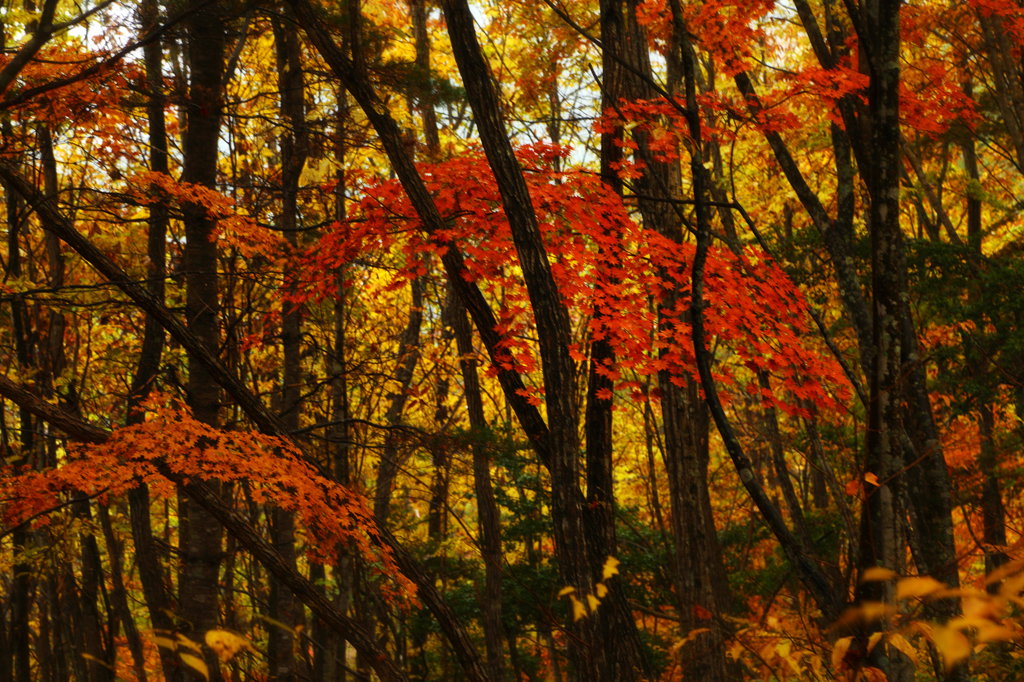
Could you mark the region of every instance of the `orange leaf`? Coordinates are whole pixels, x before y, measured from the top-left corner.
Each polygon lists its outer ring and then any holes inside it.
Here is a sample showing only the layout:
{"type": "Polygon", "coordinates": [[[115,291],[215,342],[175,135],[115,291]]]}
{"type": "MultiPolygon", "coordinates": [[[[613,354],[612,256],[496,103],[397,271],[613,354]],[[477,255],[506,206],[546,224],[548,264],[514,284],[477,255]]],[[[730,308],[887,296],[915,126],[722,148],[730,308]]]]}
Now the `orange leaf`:
{"type": "Polygon", "coordinates": [[[693,605],[693,613],[695,617],[701,620],[709,620],[713,618],[713,614],[705,608],[699,605],[693,605]]]}

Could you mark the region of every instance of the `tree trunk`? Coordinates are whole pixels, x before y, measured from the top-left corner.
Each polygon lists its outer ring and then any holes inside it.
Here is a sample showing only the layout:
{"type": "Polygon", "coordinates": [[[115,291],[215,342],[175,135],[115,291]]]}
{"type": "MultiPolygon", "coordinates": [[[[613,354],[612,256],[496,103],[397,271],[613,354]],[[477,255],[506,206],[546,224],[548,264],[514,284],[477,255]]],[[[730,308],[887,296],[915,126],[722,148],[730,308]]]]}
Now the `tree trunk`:
{"type": "Polygon", "coordinates": [[[134,671],[138,682],[147,682],[148,676],[146,672],[144,651],[139,631],[131,612],[123,577],[123,561],[124,555],[123,546],[115,537],[107,506],[102,505],[97,506],[106,545],[110,566],[111,594],[116,612],[124,625],[126,638],[132,658],[134,671]]]}
{"type": "MultiPolygon", "coordinates": [[[[904,266],[900,220],[899,180],[901,164],[899,114],[899,0],[873,0],[865,5],[862,18],[867,35],[860,35],[870,72],[868,111],[870,135],[868,143],[873,151],[873,164],[863,170],[870,199],[869,224],[871,237],[873,354],[869,372],[869,396],[867,436],[864,472],[876,475],[877,484],[865,482],[866,498],[861,520],[860,570],[878,566],[897,571],[901,519],[898,502],[902,466],[901,419],[903,316],[906,295],[901,275],[904,266]]],[[[869,657],[870,664],[883,670],[890,680],[904,679],[907,674],[905,663],[898,655],[890,659],[875,649],[869,657]]],[[[857,591],[858,600],[893,601],[893,584],[884,581],[862,582],[857,591]]],[[[867,642],[862,640],[862,651],[867,652],[867,642]]]]}
{"type": "MultiPolygon", "coordinates": [[[[216,190],[219,134],[221,118],[221,85],[224,65],[225,17],[217,8],[194,2],[195,11],[187,24],[191,75],[186,115],[187,129],[183,146],[184,166],[181,180],[216,190]]],[[[182,534],[186,539],[183,570],[180,582],[180,603],[183,617],[191,624],[190,638],[202,643],[206,631],[218,627],[219,571],[222,554],[222,529],[219,521],[200,506],[188,504],[182,519],[182,534]]],[[[208,353],[216,357],[219,352],[219,320],[218,247],[211,239],[216,223],[202,205],[190,203],[182,206],[185,230],[186,292],[186,324],[208,353]]],[[[206,365],[190,352],[188,359],[188,405],[197,421],[216,427],[219,423],[220,389],[206,365]]],[[[213,682],[220,680],[218,661],[212,651],[203,647],[213,682]]],[[[210,484],[216,495],[219,485],[210,484]]]]}
{"type": "MultiPolygon", "coordinates": [[[[334,308],[334,347],[332,391],[332,423],[336,425],[329,431],[332,450],[334,478],[342,485],[350,486],[350,437],[348,423],[350,417],[347,378],[347,306],[350,294],[345,279],[345,268],[341,266],[336,273],[337,293],[334,308]]],[[[347,95],[343,88],[339,94],[335,153],[339,168],[335,196],[335,219],[343,222],[346,218],[345,191],[346,187],[345,166],[346,135],[345,126],[350,122],[347,95]]],[[[341,548],[334,572],[334,580],[338,593],[335,602],[339,611],[347,615],[352,596],[353,584],[352,559],[347,548],[341,548]]],[[[325,682],[336,679],[340,682],[345,682],[347,663],[347,643],[342,637],[332,636],[326,641],[336,645],[327,647],[328,655],[334,654],[334,676],[325,676],[325,682]]]]}
{"type": "MultiPolygon", "coordinates": [[[[576,590],[577,598],[584,599],[595,592],[583,512],[583,498],[580,488],[580,455],[574,399],[576,378],[574,363],[569,353],[570,329],[568,315],[555,284],[541,234],[522,172],[513,152],[503,120],[497,91],[479,46],[470,9],[465,0],[444,0],[442,4],[455,56],[488,161],[495,175],[535,318],[544,380],[550,444],[551,511],[554,523],[554,539],[561,579],[576,590]]],[[[579,679],[606,680],[611,671],[601,667],[601,661],[612,645],[606,641],[594,618],[585,618],[575,622],[570,631],[580,640],[580,646],[570,650],[579,679]]]]}
{"type": "Polygon", "coordinates": [[[419,107],[427,149],[427,155],[432,160],[437,160],[440,153],[439,127],[434,107],[435,101],[433,80],[430,65],[430,41],[427,26],[427,13],[426,0],[409,0],[409,8],[416,51],[415,64],[420,81],[419,107]]]}
{"type": "MultiPolygon", "coordinates": [[[[280,105],[287,126],[280,138],[281,168],[281,209],[278,224],[292,250],[298,249],[298,193],[301,174],[307,157],[305,87],[298,36],[292,22],[274,17],[271,22],[275,41],[280,105]]],[[[283,625],[270,627],[268,652],[270,679],[280,682],[293,682],[299,673],[296,667],[294,633],[295,626],[303,624],[302,609],[288,588],[271,577],[271,617],[283,625]]],[[[282,340],[283,360],[281,422],[285,429],[294,432],[300,428],[302,389],[301,307],[286,302],[282,315],[282,340]]],[[[292,512],[275,508],[271,513],[275,546],[292,569],[296,568],[295,519],[292,512]]],[[[289,279],[285,293],[285,300],[296,293],[294,285],[289,279]]]]}
{"type": "Polygon", "coordinates": [[[463,382],[472,440],[471,445],[473,464],[474,488],[477,499],[481,550],[485,567],[485,592],[481,605],[489,678],[490,682],[504,682],[504,664],[501,617],[502,607],[502,561],[500,514],[493,493],[489,461],[483,440],[488,427],[484,410],[472,338],[472,329],[464,308],[457,296],[452,296],[451,318],[454,330],[463,382]]]}
{"type": "MultiPolygon", "coordinates": [[[[711,631],[699,636],[681,650],[688,679],[729,680],[723,643],[729,634],[723,630],[721,617],[729,612],[731,599],[711,508],[708,486],[709,442],[709,418],[707,409],[699,397],[699,388],[692,376],[686,376],[682,385],[676,383],[679,378],[673,369],[659,371],[659,386],[662,392],[661,406],[665,437],[664,454],[672,507],[671,524],[675,546],[673,580],[683,632],[706,627],[711,631]]],[[[682,217],[671,202],[682,189],[680,165],[655,162],[646,149],[646,140],[641,139],[637,144],[647,169],[642,180],[642,193],[647,196],[660,197],[664,201],[642,201],[640,205],[645,224],[676,244],[683,241],[682,217]]],[[[687,40],[678,3],[671,4],[673,15],[672,44],[668,61],[670,92],[677,93],[682,80],[697,81],[698,68],[687,40]]],[[[687,314],[679,318],[673,313],[682,294],[681,287],[664,295],[658,309],[660,333],[678,334],[677,327],[691,322],[687,314]]],[[[644,59],[645,73],[650,74],[649,60],[644,59]]]]}
{"type": "MultiPolygon", "coordinates": [[[[174,628],[163,567],[153,543],[148,484],[141,483],[128,492],[129,510],[133,543],[143,593],[153,630],[161,636],[168,636],[174,628]]],[[[163,46],[158,40],[144,46],[144,56],[149,94],[147,109],[149,131],[150,170],[156,173],[169,174],[163,83],[163,46]]],[[[159,376],[164,340],[164,331],[159,321],[147,312],[145,318],[142,345],[127,402],[126,426],[144,423],[144,413],[141,406],[159,376]]],[[[167,206],[158,200],[149,206],[147,246],[148,268],[147,292],[162,304],[165,298],[166,240],[168,221],[167,206]]],[[[179,668],[171,649],[157,647],[166,680],[179,679],[179,668]]],[[[157,0],[145,0],[139,9],[144,30],[149,32],[158,22],[157,0]]]]}
{"type": "MultiPolygon", "coordinates": [[[[14,557],[11,580],[12,587],[10,651],[13,655],[14,682],[31,682],[30,616],[33,568],[23,560],[23,555],[31,546],[31,534],[26,527],[19,526],[12,531],[12,550],[14,557]]],[[[21,210],[25,206],[11,183],[4,183],[7,218],[7,275],[13,278],[22,277],[21,249],[19,235],[27,230],[28,225],[21,210]]],[[[23,297],[12,297],[11,305],[12,332],[14,337],[15,353],[19,371],[26,374],[32,371],[34,362],[30,352],[27,309],[23,297]]],[[[34,444],[32,415],[25,407],[20,406],[18,423],[20,435],[14,462],[16,466],[30,465],[34,444]]],[[[4,134],[11,134],[10,122],[4,122],[4,134]]]]}
{"type": "MultiPolygon", "coordinates": [[[[386,413],[386,422],[388,426],[396,426],[400,425],[413,376],[420,357],[419,340],[423,317],[423,278],[415,277],[410,284],[410,307],[407,325],[400,337],[394,379],[399,388],[389,395],[389,404],[386,413]]],[[[374,501],[374,514],[379,524],[386,524],[391,500],[391,488],[400,466],[400,440],[394,429],[389,429],[379,464],[374,501]]]]}

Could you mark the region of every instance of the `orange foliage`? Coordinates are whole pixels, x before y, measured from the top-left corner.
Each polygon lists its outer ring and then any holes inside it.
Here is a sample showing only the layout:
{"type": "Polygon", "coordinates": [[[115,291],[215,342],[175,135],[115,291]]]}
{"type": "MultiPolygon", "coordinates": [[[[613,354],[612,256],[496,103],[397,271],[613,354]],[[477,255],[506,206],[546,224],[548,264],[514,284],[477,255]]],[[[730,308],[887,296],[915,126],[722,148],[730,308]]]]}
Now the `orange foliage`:
{"type": "Polygon", "coordinates": [[[71,445],[66,463],[50,470],[15,472],[9,467],[0,468],[0,494],[3,524],[15,525],[43,513],[38,523],[46,524],[46,512],[58,507],[61,494],[76,491],[105,497],[119,495],[145,481],[156,494],[169,495],[174,491],[151,463],[157,459],[177,474],[196,479],[248,483],[253,502],[271,505],[294,513],[304,524],[311,537],[307,550],[312,560],[333,565],[342,546],[354,548],[383,575],[392,577],[398,586],[381,585],[387,597],[414,601],[415,587],[396,567],[390,550],[378,543],[375,521],[362,496],[324,477],[287,441],[255,432],[229,431],[214,428],[193,419],[186,407],[155,395],[149,399],[146,423],[115,430],[108,441],[99,445],[71,445]]]}

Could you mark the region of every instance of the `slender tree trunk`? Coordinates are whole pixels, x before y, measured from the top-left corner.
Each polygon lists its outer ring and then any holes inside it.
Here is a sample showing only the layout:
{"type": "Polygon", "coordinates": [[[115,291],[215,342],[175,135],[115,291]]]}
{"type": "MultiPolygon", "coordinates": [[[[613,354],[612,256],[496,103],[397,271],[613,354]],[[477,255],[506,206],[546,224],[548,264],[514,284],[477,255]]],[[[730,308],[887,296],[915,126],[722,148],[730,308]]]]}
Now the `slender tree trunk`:
{"type": "MultiPolygon", "coordinates": [[[[132,537],[142,590],[153,629],[161,636],[168,636],[173,629],[165,572],[153,543],[148,484],[141,483],[128,492],[132,537]]],[[[149,132],[150,170],[157,173],[169,174],[163,77],[163,46],[158,40],[143,47],[149,94],[147,109],[149,132]]],[[[145,422],[141,405],[159,375],[164,339],[163,326],[148,312],[145,318],[142,346],[127,403],[126,426],[145,422]]],[[[147,242],[148,269],[147,292],[162,304],[165,297],[167,206],[161,202],[150,204],[147,242]]],[[[171,650],[158,648],[165,679],[169,681],[180,679],[179,668],[171,650]]],[[[145,0],[139,8],[144,31],[150,30],[158,21],[157,0],[145,0]]]]}
{"type": "MultiPolygon", "coordinates": [[[[343,265],[336,273],[336,296],[333,313],[334,333],[331,392],[331,421],[333,425],[328,432],[335,480],[346,486],[350,486],[350,447],[347,350],[348,301],[350,295],[346,279],[346,269],[343,265]]],[[[338,97],[337,128],[334,152],[339,169],[335,188],[334,217],[340,223],[347,218],[345,159],[347,144],[346,127],[350,121],[346,90],[340,89],[338,97]]],[[[345,682],[347,673],[347,641],[333,633],[325,633],[324,682],[334,681],[345,682]]],[[[341,548],[333,574],[337,595],[335,603],[340,613],[347,614],[352,600],[353,582],[352,558],[347,548],[341,548]]]]}
{"type": "MultiPolygon", "coordinates": [[[[615,526],[616,506],[613,470],[613,395],[615,388],[611,375],[617,359],[611,345],[602,328],[607,312],[597,307],[592,323],[595,335],[590,344],[585,413],[587,503],[585,509],[590,569],[598,577],[607,558],[618,554],[615,526]]],[[[635,22],[633,5],[616,0],[606,0],[600,4],[603,47],[602,58],[602,109],[618,106],[621,100],[636,98],[635,78],[618,60],[642,66],[647,47],[638,43],[644,38],[635,22]]],[[[622,583],[615,580],[608,585],[609,594],[603,609],[599,609],[598,620],[602,640],[621,644],[595,653],[597,663],[609,680],[646,678],[651,674],[622,583]]],[[[621,197],[624,188],[615,168],[622,160],[622,128],[603,134],[601,140],[601,177],[604,184],[621,197]]],[[[550,96],[552,107],[550,129],[554,137],[559,131],[556,91],[550,96]]],[[[615,267],[609,262],[609,269],[600,275],[599,287],[617,285],[617,280],[607,272],[615,267]]],[[[604,251],[600,256],[605,263],[612,256],[604,251]]]]}
{"type": "MultiPolygon", "coordinates": [[[[388,408],[386,412],[386,423],[390,426],[398,426],[401,421],[415,369],[420,357],[419,340],[423,317],[423,279],[417,276],[410,284],[410,309],[407,325],[400,337],[397,356],[398,362],[393,378],[398,385],[396,390],[390,394],[388,408]]],[[[399,469],[400,459],[399,438],[392,428],[387,435],[379,466],[374,501],[374,514],[380,524],[386,523],[391,499],[391,488],[399,469]]]]}
{"type": "MultiPolygon", "coordinates": [[[[675,546],[673,579],[683,631],[706,628],[711,631],[698,637],[680,651],[689,679],[728,680],[723,642],[727,634],[722,630],[720,617],[730,610],[730,597],[712,512],[708,487],[709,441],[710,422],[707,409],[699,397],[699,388],[692,376],[686,376],[681,386],[672,368],[659,372],[666,467],[672,508],[671,524],[675,546]]],[[[678,164],[657,163],[653,158],[643,158],[647,168],[643,181],[643,194],[666,200],[642,202],[640,207],[645,223],[674,243],[683,241],[682,218],[671,203],[681,190],[681,173],[678,164]]],[[[685,33],[678,3],[672,2],[673,17],[672,41],[669,59],[669,89],[676,93],[684,78],[698,79],[698,67],[685,33]]],[[[690,322],[689,316],[677,317],[675,313],[682,292],[677,290],[665,293],[658,307],[660,332],[678,334],[677,328],[690,322]]],[[[644,139],[637,144],[641,154],[649,157],[644,139]]],[[[645,73],[650,74],[649,60],[644,59],[645,73]]]]}
{"type": "MultiPolygon", "coordinates": [[[[43,389],[46,394],[53,395],[56,381],[64,371],[66,364],[64,337],[67,324],[65,316],[51,306],[48,311],[48,327],[46,337],[46,352],[40,354],[44,372],[43,381],[43,389]]],[[[57,166],[53,146],[52,136],[48,126],[40,124],[37,129],[37,136],[44,187],[44,195],[48,200],[56,202],[59,194],[57,166]]],[[[44,230],[48,269],[49,271],[48,284],[52,290],[60,290],[65,284],[65,265],[59,237],[48,230],[44,230]]],[[[72,413],[77,411],[76,400],[73,395],[73,383],[68,395],[60,396],[62,402],[70,405],[72,413]]],[[[49,461],[48,466],[56,463],[49,461]]]]}
{"type": "MultiPolygon", "coordinates": [[[[796,535],[808,552],[813,552],[814,542],[809,532],[800,502],[793,487],[785,457],[785,451],[778,423],[776,408],[772,405],[763,405],[764,432],[772,457],[773,465],[786,507],[790,515],[790,521],[796,535]]],[[[769,374],[763,370],[758,370],[759,387],[771,393],[772,389],[769,374]]]]}
{"type": "MultiPolygon", "coordinates": [[[[76,610],[79,614],[79,620],[82,631],[81,640],[84,647],[83,651],[89,678],[93,682],[113,681],[114,669],[113,651],[106,650],[103,645],[104,629],[98,609],[100,594],[100,586],[104,579],[98,545],[95,536],[90,533],[83,532],[78,536],[81,547],[81,585],[79,596],[81,604],[76,610]]],[[[82,499],[72,506],[72,513],[82,520],[84,529],[92,526],[91,504],[84,495],[74,493],[82,499]]]]}
{"type": "MultiPolygon", "coordinates": [[[[298,36],[293,22],[275,18],[271,19],[276,49],[279,95],[286,128],[280,139],[282,198],[279,226],[293,250],[298,248],[298,193],[301,174],[307,157],[305,87],[298,36]]],[[[301,605],[296,602],[290,590],[273,577],[271,583],[271,617],[283,625],[271,627],[269,640],[270,678],[279,682],[293,682],[297,675],[293,627],[302,623],[301,605]]],[[[286,302],[282,315],[282,344],[284,358],[281,423],[288,431],[297,431],[300,426],[302,386],[301,308],[286,302]]],[[[292,512],[276,509],[272,512],[275,546],[292,569],[296,568],[295,535],[295,518],[292,512]]],[[[294,292],[294,285],[287,283],[285,300],[294,292]]]]}
{"type": "MultiPolygon", "coordinates": [[[[92,532],[81,532],[79,536],[81,545],[82,581],[80,593],[82,636],[85,648],[86,667],[90,679],[96,682],[113,678],[113,651],[105,651],[103,644],[104,629],[98,609],[98,603],[102,571],[101,560],[97,542],[92,532]]],[[[63,314],[51,308],[48,312],[48,325],[45,352],[40,353],[41,367],[41,387],[45,397],[54,397],[55,383],[65,368],[64,335],[66,320],[63,314]]],[[[46,124],[37,127],[37,134],[43,183],[43,194],[47,201],[56,202],[58,197],[58,174],[51,133],[46,124]]],[[[64,286],[65,268],[59,237],[49,230],[44,230],[49,275],[48,284],[53,290],[60,290],[64,286]]],[[[72,506],[73,513],[84,520],[83,528],[90,528],[91,506],[82,494],[74,493],[84,499],[72,506]]],[[[75,411],[74,400],[69,401],[62,395],[64,404],[71,403],[70,411],[75,411]]],[[[51,440],[46,447],[51,448],[57,443],[51,440]]],[[[46,462],[43,466],[50,466],[52,462],[46,462]]]]}
{"type": "MultiPolygon", "coordinates": [[[[440,153],[440,144],[437,118],[434,108],[433,86],[430,68],[431,43],[427,27],[427,8],[425,0],[411,0],[409,4],[410,20],[412,25],[416,54],[415,62],[417,74],[421,80],[418,96],[418,106],[429,159],[437,160],[440,153]]],[[[431,497],[428,514],[428,536],[434,541],[439,543],[444,535],[450,464],[444,445],[440,444],[432,448],[433,480],[431,484],[431,497]]],[[[447,418],[446,400],[449,388],[447,375],[439,373],[438,377],[435,419],[438,429],[443,429],[447,418]]],[[[442,313],[442,326],[447,330],[446,321],[451,313],[451,302],[456,298],[454,292],[450,292],[446,299],[442,313]]],[[[442,342],[451,341],[444,331],[442,335],[442,342]]],[[[410,108],[417,105],[410,99],[410,108]]]]}
{"type": "MultiPolygon", "coordinates": [[[[197,10],[188,23],[190,74],[182,180],[216,190],[218,150],[222,103],[221,88],[224,65],[225,17],[213,6],[193,3],[197,10]]],[[[219,571],[222,555],[222,528],[219,521],[198,505],[188,504],[185,511],[182,533],[185,538],[184,565],[180,583],[181,614],[191,625],[190,638],[202,642],[206,631],[218,627],[219,571]]],[[[219,353],[219,319],[218,247],[211,239],[216,223],[201,204],[184,204],[183,211],[186,241],[186,322],[189,330],[212,356],[219,353]]],[[[188,363],[188,404],[197,420],[212,426],[218,426],[221,395],[218,385],[206,366],[190,353],[188,363]]],[[[219,665],[213,652],[204,648],[212,680],[220,681],[219,665]]],[[[220,485],[210,484],[216,494],[220,485]]]]}
{"type": "Polygon", "coordinates": [[[1003,28],[1001,18],[993,14],[987,16],[985,11],[979,8],[978,17],[982,30],[983,46],[991,68],[996,101],[1002,115],[1002,121],[1013,145],[1019,170],[1024,173],[1024,87],[1021,80],[1019,63],[1014,57],[1014,47],[1011,39],[1003,28]]]}
{"type": "Polygon", "coordinates": [[[485,415],[472,339],[472,329],[465,310],[457,296],[452,295],[451,317],[455,335],[472,437],[471,445],[473,461],[474,489],[477,498],[481,549],[485,568],[485,594],[481,605],[489,678],[490,682],[504,682],[504,659],[502,641],[502,557],[500,517],[492,486],[489,459],[482,440],[488,427],[485,415]]]}
{"type": "MultiPolygon", "coordinates": [[[[14,652],[9,642],[9,634],[7,624],[7,619],[6,617],[0,621],[0,679],[7,679],[14,680],[13,656],[14,652]]],[[[0,603],[0,612],[7,614],[9,610],[9,603],[12,595],[5,595],[5,597],[0,603]]],[[[0,451],[6,457],[9,451],[5,442],[2,448],[0,446],[0,451]]],[[[8,558],[4,556],[5,562],[8,558]]]]}
{"type": "Polygon", "coordinates": [[[132,658],[134,671],[138,682],[148,682],[148,677],[145,665],[145,656],[140,634],[130,609],[123,576],[123,546],[115,537],[113,527],[107,507],[103,505],[97,506],[110,564],[111,594],[115,607],[120,619],[124,624],[126,638],[132,658]]]}
{"type": "MultiPolygon", "coordinates": [[[[985,399],[980,411],[979,429],[981,440],[981,456],[978,463],[985,478],[982,498],[983,536],[987,575],[1008,561],[1006,553],[989,547],[1006,545],[1005,511],[998,471],[998,454],[993,439],[995,415],[992,403],[985,399]]],[[[983,256],[982,203],[977,194],[980,188],[980,178],[974,141],[973,137],[967,137],[961,146],[964,168],[971,183],[968,188],[966,205],[967,221],[967,246],[977,254],[983,256]]],[[[973,84],[969,80],[962,85],[965,95],[973,100],[973,84]]],[[[979,293],[973,288],[968,295],[976,297],[979,293]]],[[[992,584],[988,589],[997,590],[999,584],[992,584]]]]}
{"type": "Polygon", "coordinates": [[[417,73],[422,80],[418,106],[422,121],[428,156],[433,160],[437,160],[440,153],[439,127],[434,107],[435,102],[433,81],[430,64],[430,41],[427,26],[427,0],[409,0],[409,7],[416,53],[415,62],[417,73]]]}
{"type": "MultiPolygon", "coordinates": [[[[894,492],[888,480],[897,473],[893,462],[899,455],[899,433],[901,426],[897,388],[900,382],[900,347],[903,336],[900,324],[900,286],[899,273],[902,263],[902,237],[899,220],[899,132],[897,91],[899,80],[898,51],[898,3],[893,0],[873,0],[872,7],[875,19],[871,28],[874,43],[867,46],[874,64],[871,75],[870,102],[873,135],[871,143],[877,154],[876,164],[868,170],[866,178],[870,195],[870,222],[872,249],[872,306],[875,354],[870,369],[870,399],[865,470],[876,475],[880,485],[870,486],[862,524],[862,567],[882,566],[891,568],[895,559],[895,544],[894,492]]],[[[884,589],[884,583],[871,583],[870,590],[884,589]]]]}
{"type": "Polygon", "coordinates": [[[111,514],[103,505],[97,507],[99,514],[99,522],[103,530],[103,539],[106,544],[106,553],[110,557],[112,596],[121,621],[125,628],[125,635],[132,658],[132,664],[137,682],[146,682],[148,678],[145,671],[145,654],[142,648],[142,641],[128,602],[128,594],[124,582],[124,547],[114,535],[114,525],[111,521],[111,514]]]}
{"type": "MultiPolygon", "coordinates": [[[[33,568],[23,560],[23,553],[30,549],[31,535],[26,527],[18,526],[12,533],[12,549],[14,556],[12,571],[12,592],[10,650],[13,654],[14,682],[31,682],[30,616],[33,568]]],[[[10,277],[17,278],[22,276],[20,233],[27,230],[27,224],[20,210],[24,206],[11,184],[5,183],[5,200],[7,212],[7,249],[8,257],[7,270],[10,277]]],[[[12,330],[14,336],[15,350],[19,371],[26,373],[32,370],[33,360],[30,354],[29,333],[27,329],[28,317],[24,299],[20,297],[12,297],[11,306],[12,330]]],[[[19,466],[29,465],[34,444],[32,415],[26,408],[20,407],[18,424],[20,428],[19,449],[14,465],[19,466]]],[[[4,122],[5,134],[11,134],[10,122],[4,122]]]]}
{"type": "Polygon", "coordinates": [[[980,423],[981,449],[980,466],[985,479],[982,497],[983,535],[986,569],[987,575],[1007,562],[1008,558],[1005,552],[997,548],[1007,546],[1007,541],[1004,504],[1003,504],[997,467],[997,453],[993,439],[994,423],[994,412],[991,403],[982,406],[980,423]]]}
{"type": "MultiPolygon", "coordinates": [[[[565,584],[573,586],[581,599],[593,594],[595,580],[591,570],[583,514],[583,497],[580,490],[580,461],[575,400],[575,366],[569,353],[570,327],[567,312],[558,294],[527,188],[503,123],[498,95],[477,40],[470,10],[464,0],[445,0],[442,4],[457,62],[489,163],[496,177],[536,320],[545,390],[550,444],[551,503],[556,551],[561,578],[565,584]]],[[[575,667],[580,678],[598,681],[606,678],[608,671],[598,666],[599,657],[611,645],[604,642],[593,618],[577,621],[571,629],[581,645],[572,649],[575,667]]]]}
{"type": "Polygon", "coordinates": [[[58,589],[62,597],[61,621],[65,631],[65,640],[70,646],[70,670],[74,675],[76,682],[92,682],[91,672],[88,660],[83,654],[88,653],[88,644],[86,636],[86,627],[83,622],[81,591],[79,589],[75,575],[70,564],[66,563],[60,569],[60,576],[58,584],[58,589]]]}
{"type": "MultiPolygon", "coordinates": [[[[416,276],[410,283],[410,307],[407,325],[400,336],[394,380],[398,385],[397,389],[389,395],[389,402],[385,417],[386,424],[390,427],[400,426],[415,370],[420,358],[419,342],[423,318],[423,277],[416,276]]],[[[374,501],[374,514],[379,526],[386,527],[391,502],[392,488],[403,459],[400,435],[392,428],[387,431],[378,468],[374,501]]],[[[372,632],[376,627],[374,620],[384,621],[388,616],[381,608],[372,608],[371,613],[375,615],[367,619],[372,624],[368,627],[372,632]]],[[[401,649],[396,638],[396,648],[400,653],[401,649]]],[[[383,602],[377,599],[378,606],[383,602]]],[[[385,626],[384,633],[389,632],[385,626]]]]}
{"type": "Polygon", "coordinates": [[[50,620],[53,625],[52,649],[54,657],[52,662],[52,669],[55,681],[63,682],[70,678],[68,659],[68,655],[72,653],[70,640],[67,636],[67,625],[62,616],[62,606],[58,587],[57,572],[52,570],[46,581],[46,588],[48,595],[48,605],[50,616],[50,620]]]}
{"type": "MultiPolygon", "coordinates": [[[[901,434],[903,429],[901,409],[903,321],[902,309],[906,304],[901,272],[904,267],[900,221],[899,181],[901,165],[899,115],[899,0],[872,0],[865,7],[867,44],[864,48],[870,72],[868,113],[870,117],[870,144],[874,154],[874,163],[864,171],[870,199],[869,215],[871,239],[873,355],[869,373],[869,411],[864,471],[876,475],[877,485],[865,482],[866,498],[861,521],[860,570],[878,566],[896,570],[900,520],[898,503],[902,452],[901,434]]],[[[892,601],[893,595],[891,582],[861,582],[857,595],[859,600],[892,601]]],[[[882,669],[890,680],[905,679],[906,671],[898,658],[888,659],[880,652],[872,651],[871,664],[882,669]]]]}

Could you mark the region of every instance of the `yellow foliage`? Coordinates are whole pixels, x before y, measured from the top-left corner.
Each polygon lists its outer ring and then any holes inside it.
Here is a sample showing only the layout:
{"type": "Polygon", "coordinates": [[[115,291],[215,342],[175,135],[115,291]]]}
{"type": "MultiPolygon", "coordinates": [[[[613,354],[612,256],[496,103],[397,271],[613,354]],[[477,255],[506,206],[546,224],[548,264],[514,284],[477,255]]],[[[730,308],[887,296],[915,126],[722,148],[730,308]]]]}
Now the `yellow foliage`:
{"type": "Polygon", "coordinates": [[[931,639],[937,651],[942,655],[945,668],[947,673],[957,664],[972,654],[972,647],[966,636],[955,628],[942,625],[937,625],[932,628],[931,639]]]}
{"type": "Polygon", "coordinates": [[[240,650],[245,649],[255,651],[247,639],[237,634],[223,630],[209,630],[204,637],[207,644],[220,658],[224,662],[230,661],[240,650]]]}
{"type": "Polygon", "coordinates": [[[894,578],[898,575],[895,571],[881,567],[872,567],[864,570],[860,577],[860,582],[878,582],[890,580],[894,578]]]}
{"type": "Polygon", "coordinates": [[[833,647],[831,659],[833,670],[837,671],[837,672],[841,670],[841,666],[853,641],[853,637],[845,637],[836,641],[833,647]]]}
{"type": "Polygon", "coordinates": [[[209,672],[208,667],[202,657],[196,655],[185,653],[181,653],[180,657],[183,663],[187,665],[203,676],[205,679],[209,680],[209,672]]]}
{"type": "Polygon", "coordinates": [[[202,649],[199,644],[179,633],[175,633],[173,638],[159,635],[153,638],[158,647],[170,650],[177,653],[182,663],[193,669],[209,681],[209,672],[208,667],[203,658],[202,649]],[[182,651],[183,647],[188,651],[182,651]]]}
{"type": "Polygon", "coordinates": [[[894,606],[881,602],[864,602],[859,606],[851,607],[845,610],[841,617],[832,627],[833,631],[857,624],[868,624],[885,617],[895,614],[896,610],[894,606]]]}
{"type": "MultiPolygon", "coordinates": [[[[994,584],[1008,577],[1024,568],[1024,559],[1016,559],[1007,563],[992,571],[986,578],[985,585],[994,584]]],[[[1019,579],[1023,576],[1017,576],[1019,579]]]]}
{"type": "Polygon", "coordinates": [[[891,633],[888,638],[888,643],[896,649],[908,657],[916,666],[918,661],[917,657],[917,653],[914,647],[901,635],[897,633],[891,633]]]}
{"type": "Polygon", "coordinates": [[[602,572],[602,579],[605,580],[615,575],[619,574],[618,568],[619,562],[615,557],[609,556],[604,564],[602,572]]]}
{"type": "Polygon", "coordinates": [[[587,616],[587,610],[583,603],[573,595],[569,595],[572,604],[573,614],[573,621],[576,622],[587,616]]]}
{"type": "Polygon", "coordinates": [[[896,596],[897,600],[912,598],[921,598],[935,593],[941,590],[945,587],[941,582],[929,576],[916,576],[914,577],[904,578],[897,583],[896,592],[896,596]]]}
{"type": "Polygon", "coordinates": [[[861,670],[861,679],[863,679],[867,682],[887,682],[887,677],[883,671],[874,667],[866,667],[861,670]]]}

